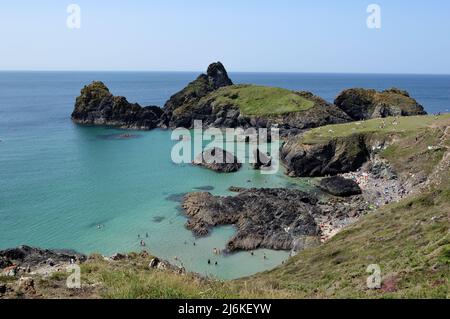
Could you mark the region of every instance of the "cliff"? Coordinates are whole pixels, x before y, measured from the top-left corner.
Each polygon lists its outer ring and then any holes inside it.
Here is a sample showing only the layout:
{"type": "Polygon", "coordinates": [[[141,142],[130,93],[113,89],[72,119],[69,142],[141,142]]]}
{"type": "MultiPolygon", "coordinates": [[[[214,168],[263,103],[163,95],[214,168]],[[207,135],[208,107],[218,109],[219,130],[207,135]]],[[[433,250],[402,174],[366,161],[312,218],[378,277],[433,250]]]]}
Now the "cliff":
{"type": "Polygon", "coordinates": [[[329,175],[333,175],[355,171],[370,159],[377,157],[385,159],[396,168],[398,172],[406,172],[422,176],[431,173],[430,169],[441,159],[445,151],[440,140],[450,123],[450,115],[438,116],[416,116],[399,118],[375,119],[368,121],[327,126],[314,129],[290,139],[283,145],[281,153],[282,159],[288,170],[290,175],[300,177],[317,177],[329,175]]]}

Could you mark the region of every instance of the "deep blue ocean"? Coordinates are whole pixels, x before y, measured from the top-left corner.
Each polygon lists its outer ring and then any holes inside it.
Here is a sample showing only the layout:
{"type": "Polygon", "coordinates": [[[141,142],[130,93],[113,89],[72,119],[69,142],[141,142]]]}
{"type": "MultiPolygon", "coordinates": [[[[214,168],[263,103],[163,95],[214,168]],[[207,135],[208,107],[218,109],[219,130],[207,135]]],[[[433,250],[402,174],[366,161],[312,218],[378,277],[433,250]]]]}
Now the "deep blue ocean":
{"type": "MultiPolygon", "coordinates": [[[[84,85],[96,80],[104,81],[113,94],[126,96],[129,101],[147,105],[163,105],[169,97],[197,77],[198,73],[144,72],[0,72],[0,249],[25,244],[48,248],[72,248],[84,253],[99,252],[105,254],[140,250],[138,235],[145,238],[148,251],[173,261],[175,256],[190,270],[222,278],[236,278],[272,268],[287,258],[288,252],[257,251],[255,256],[245,253],[216,257],[212,252],[214,248],[222,248],[234,232],[233,226],[217,228],[208,238],[196,239],[184,228],[185,218],[180,212],[176,199],[181,194],[205,188],[218,195],[227,194],[229,186],[258,187],[286,187],[295,182],[299,188],[306,187],[302,181],[289,179],[282,173],[264,176],[247,166],[236,174],[222,175],[189,165],[175,165],[170,158],[173,142],[168,131],[136,132],[139,138],[122,140],[113,138],[120,130],[96,127],[81,127],[73,124],[70,119],[75,99],[84,85]],[[207,266],[207,259],[220,262],[218,266],[207,266]],[[267,260],[261,258],[265,252],[267,260]]],[[[330,101],[343,89],[357,87],[384,89],[394,86],[406,90],[423,105],[429,113],[448,112],[450,105],[450,76],[412,75],[373,75],[229,73],[234,82],[276,86],[296,90],[308,90],[330,101]]]]}

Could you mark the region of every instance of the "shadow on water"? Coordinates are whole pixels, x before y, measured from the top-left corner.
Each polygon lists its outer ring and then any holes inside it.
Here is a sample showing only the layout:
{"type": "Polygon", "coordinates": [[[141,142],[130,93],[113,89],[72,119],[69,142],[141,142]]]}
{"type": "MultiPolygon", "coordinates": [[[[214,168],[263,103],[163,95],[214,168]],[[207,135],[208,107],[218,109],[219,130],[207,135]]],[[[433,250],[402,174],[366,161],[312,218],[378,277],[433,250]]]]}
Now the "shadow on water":
{"type": "Polygon", "coordinates": [[[160,223],[166,219],[165,217],[161,216],[156,216],[152,218],[152,221],[155,223],[160,223]]]}
{"type": "Polygon", "coordinates": [[[139,134],[119,133],[121,134],[103,134],[97,135],[98,140],[99,139],[106,140],[127,140],[140,138],[143,136],[139,134]]]}
{"type": "Polygon", "coordinates": [[[199,186],[201,187],[197,187],[193,188],[194,190],[205,191],[212,191],[216,188],[212,186],[199,186]]]}

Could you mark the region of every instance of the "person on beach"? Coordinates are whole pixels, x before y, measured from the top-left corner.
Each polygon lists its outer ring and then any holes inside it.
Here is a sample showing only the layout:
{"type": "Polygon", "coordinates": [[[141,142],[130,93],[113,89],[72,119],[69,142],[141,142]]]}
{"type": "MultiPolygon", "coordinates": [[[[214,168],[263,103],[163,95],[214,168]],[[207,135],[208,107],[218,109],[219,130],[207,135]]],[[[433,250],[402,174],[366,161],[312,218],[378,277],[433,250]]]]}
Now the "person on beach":
{"type": "Polygon", "coordinates": [[[212,264],[211,263],[211,260],[209,258],[208,260],[208,265],[212,264]]]}

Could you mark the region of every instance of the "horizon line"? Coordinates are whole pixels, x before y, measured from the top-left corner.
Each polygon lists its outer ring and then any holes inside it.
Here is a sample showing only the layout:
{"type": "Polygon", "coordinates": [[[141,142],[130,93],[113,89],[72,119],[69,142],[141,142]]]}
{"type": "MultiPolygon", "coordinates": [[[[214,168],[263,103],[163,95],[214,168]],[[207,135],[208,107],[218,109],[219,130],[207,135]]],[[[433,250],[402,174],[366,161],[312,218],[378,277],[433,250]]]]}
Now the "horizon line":
{"type": "MultiPolygon", "coordinates": [[[[239,71],[227,70],[228,73],[268,74],[321,74],[344,75],[407,75],[450,76],[450,73],[415,73],[413,72],[409,73],[401,72],[397,73],[393,72],[339,72],[331,71],[333,72],[315,71],[239,71]]],[[[62,69],[58,70],[44,69],[35,69],[37,70],[30,69],[16,70],[13,69],[9,70],[0,70],[0,73],[13,72],[59,72],[71,72],[75,73],[77,72],[81,73],[88,72],[99,72],[111,73],[115,72],[120,73],[120,72],[127,73],[196,73],[205,73],[205,71],[193,70],[131,70],[94,70],[96,69],[88,70],[72,70],[68,69],[66,70],[62,69]]]]}

